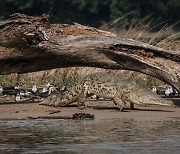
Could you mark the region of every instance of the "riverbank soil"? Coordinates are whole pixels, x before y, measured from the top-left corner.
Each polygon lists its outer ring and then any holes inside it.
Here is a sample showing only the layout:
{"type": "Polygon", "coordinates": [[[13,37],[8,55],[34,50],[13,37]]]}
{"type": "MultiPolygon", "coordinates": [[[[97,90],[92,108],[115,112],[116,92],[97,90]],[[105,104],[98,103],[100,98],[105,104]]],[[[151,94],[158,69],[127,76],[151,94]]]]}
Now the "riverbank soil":
{"type": "MultiPolygon", "coordinates": [[[[92,101],[87,101],[87,108],[84,112],[95,116],[95,119],[102,119],[123,118],[138,118],[142,119],[151,118],[180,118],[180,106],[174,107],[155,106],[151,106],[143,107],[135,106],[135,110],[127,110],[123,112],[118,111],[118,110],[113,104],[111,101],[103,101],[90,100],[92,101]]],[[[32,103],[26,103],[18,104],[14,103],[4,104],[0,104],[0,118],[1,120],[10,119],[36,119],[40,118],[59,119],[72,119],[73,114],[78,113],[77,105],[73,104],[67,107],[58,108],[40,105],[37,104],[39,103],[30,102],[32,103]]]]}

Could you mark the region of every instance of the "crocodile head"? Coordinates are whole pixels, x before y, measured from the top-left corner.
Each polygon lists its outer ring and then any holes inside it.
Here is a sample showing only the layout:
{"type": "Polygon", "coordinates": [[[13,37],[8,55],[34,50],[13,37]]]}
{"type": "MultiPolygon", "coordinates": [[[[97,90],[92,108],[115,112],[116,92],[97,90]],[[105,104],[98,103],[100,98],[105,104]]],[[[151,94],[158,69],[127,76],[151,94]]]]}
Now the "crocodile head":
{"type": "Polygon", "coordinates": [[[153,95],[148,95],[141,98],[143,101],[148,103],[149,104],[155,105],[168,106],[174,106],[174,104],[171,100],[167,100],[162,98],[159,96],[155,94],[153,95]]]}
{"type": "Polygon", "coordinates": [[[155,94],[150,92],[151,93],[146,93],[146,95],[142,95],[142,92],[141,94],[139,93],[133,93],[132,95],[132,92],[129,96],[129,98],[130,102],[135,103],[133,104],[146,105],[155,105],[170,106],[174,106],[174,104],[171,100],[167,100],[162,98],[159,96],[155,94]]]}

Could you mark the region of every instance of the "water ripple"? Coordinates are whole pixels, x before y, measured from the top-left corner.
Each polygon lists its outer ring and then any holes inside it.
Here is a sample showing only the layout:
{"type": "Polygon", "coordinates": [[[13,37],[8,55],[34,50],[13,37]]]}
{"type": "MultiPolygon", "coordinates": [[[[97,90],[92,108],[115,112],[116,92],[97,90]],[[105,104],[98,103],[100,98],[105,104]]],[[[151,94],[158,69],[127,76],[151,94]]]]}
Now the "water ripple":
{"type": "Polygon", "coordinates": [[[76,120],[78,121],[68,120],[16,120],[0,121],[0,153],[28,153],[26,154],[35,153],[51,153],[55,152],[70,153],[167,153],[171,152],[171,154],[180,152],[180,147],[178,143],[180,143],[180,119],[176,118],[177,119],[149,120],[119,119],[97,120],[84,121],[76,120]]]}

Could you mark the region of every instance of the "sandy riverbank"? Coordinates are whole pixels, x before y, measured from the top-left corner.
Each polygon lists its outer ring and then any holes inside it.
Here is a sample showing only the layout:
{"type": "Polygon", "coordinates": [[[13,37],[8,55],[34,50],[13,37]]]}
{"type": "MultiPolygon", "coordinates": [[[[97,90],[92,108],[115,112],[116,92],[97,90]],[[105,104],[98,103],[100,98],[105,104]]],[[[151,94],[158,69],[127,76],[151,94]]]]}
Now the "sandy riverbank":
{"type": "MultiPolygon", "coordinates": [[[[138,109],[134,110],[128,110],[125,112],[120,112],[113,106],[112,102],[104,101],[88,101],[87,104],[89,106],[85,112],[91,114],[95,115],[96,120],[97,119],[102,119],[123,118],[137,118],[144,119],[153,118],[157,119],[164,118],[174,118],[172,117],[180,118],[180,107],[175,107],[177,108],[171,107],[156,106],[142,107],[135,107],[138,109]]],[[[78,112],[77,106],[73,105],[69,107],[57,108],[39,105],[37,104],[39,103],[25,103],[23,104],[1,104],[0,107],[0,118],[1,120],[6,119],[26,119],[31,118],[29,119],[38,118],[59,118],[70,119],[74,113],[78,112]]]]}

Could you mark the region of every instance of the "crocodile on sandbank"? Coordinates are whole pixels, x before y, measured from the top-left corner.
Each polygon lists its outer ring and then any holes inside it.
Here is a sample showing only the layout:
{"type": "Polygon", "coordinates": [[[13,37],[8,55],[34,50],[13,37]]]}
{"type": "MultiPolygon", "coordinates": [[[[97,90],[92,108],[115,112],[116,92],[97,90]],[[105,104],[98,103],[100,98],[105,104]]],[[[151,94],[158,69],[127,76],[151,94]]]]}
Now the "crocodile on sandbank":
{"type": "Polygon", "coordinates": [[[68,89],[62,96],[60,95],[54,95],[50,97],[48,102],[44,103],[40,103],[40,105],[45,105],[58,107],[59,106],[61,107],[66,106],[72,103],[76,102],[79,104],[83,104],[86,100],[89,95],[94,94],[105,99],[111,99],[116,106],[121,110],[126,108],[126,104],[130,102],[130,107],[133,108],[134,104],[141,105],[155,105],[172,106],[174,105],[172,101],[163,99],[163,98],[152,92],[145,89],[141,88],[136,84],[134,82],[130,81],[127,80],[122,77],[109,74],[100,72],[96,73],[94,73],[86,76],[80,81],[79,81],[69,88],[68,89]]]}

